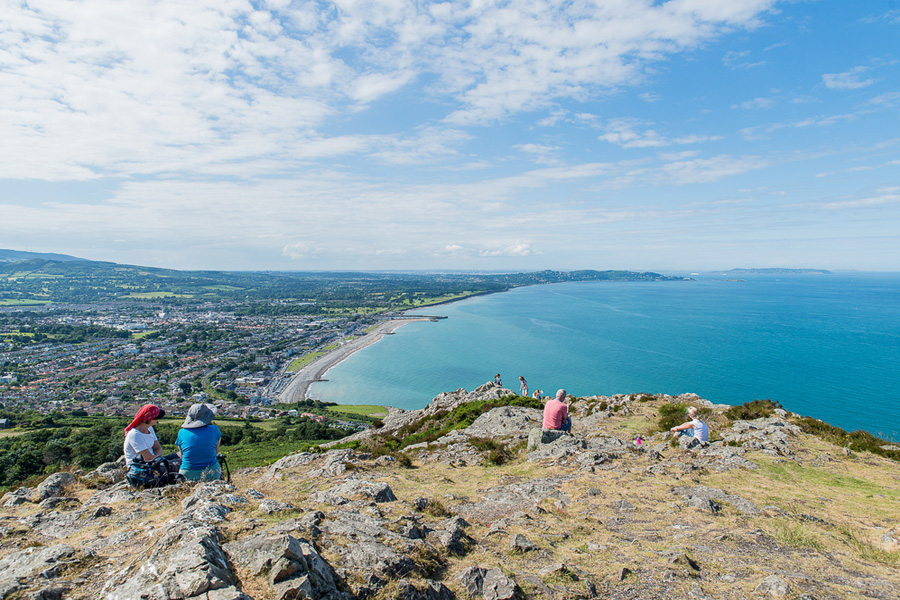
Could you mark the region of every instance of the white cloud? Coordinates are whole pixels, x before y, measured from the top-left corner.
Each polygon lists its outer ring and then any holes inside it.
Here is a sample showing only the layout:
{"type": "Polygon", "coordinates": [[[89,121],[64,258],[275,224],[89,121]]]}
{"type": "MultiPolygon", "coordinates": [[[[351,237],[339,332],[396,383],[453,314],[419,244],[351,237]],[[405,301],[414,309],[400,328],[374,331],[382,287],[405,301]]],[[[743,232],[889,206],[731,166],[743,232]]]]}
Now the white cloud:
{"type": "Polygon", "coordinates": [[[557,154],[561,148],[558,146],[551,146],[540,144],[531,144],[520,144],[515,146],[516,149],[531,156],[535,161],[545,164],[561,164],[557,154]]]}
{"type": "Polygon", "coordinates": [[[732,108],[739,108],[747,110],[764,109],[772,108],[775,104],[775,102],[772,98],[758,97],[732,106],[732,108]]]}
{"type": "Polygon", "coordinates": [[[622,118],[610,120],[605,126],[606,133],[598,137],[600,140],[616,144],[625,148],[649,148],[675,145],[694,144],[720,140],[721,136],[688,135],[677,137],[666,137],[651,129],[641,129],[641,122],[635,119],[622,118]]]}
{"type": "Polygon", "coordinates": [[[822,80],[827,88],[832,89],[847,90],[864,88],[876,82],[874,78],[862,79],[863,75],[871,69],[868,67],[862,66],[858,66],[844,72],[833,74],[834,73],[822,74],[822,80]]]}
{"type": "Polygon", "coordinates": [[[898,188],[888,188],[878,191],[877,195],[856,199],[831,202],[822,204],[820,208],[832,210],[874,207],[886,205],[900,204],[900,193],[897,193],[898,188]]]}
{"type": "Polygon", "coordinates": [[[519,257],[531,255],[533,251],[529,242],[521,241],[517,241],[502,247],[480,250],[478,254],[482,257],[519,257]]]}
{"type": "Polygon", "coordinates": [[[749,69],[765,65],[766,61],[752,61],[748,60],[751,51],[729,51],[723,58],[723,64],[732,69],[749,69]]]}
{"type": "Polygon", "coordinates": [[[308,241],[298,241],[285,245],[282,251],[283,255],[295,260],[307,257],[314,254],[318,251],[317,245],[308,241]]]}

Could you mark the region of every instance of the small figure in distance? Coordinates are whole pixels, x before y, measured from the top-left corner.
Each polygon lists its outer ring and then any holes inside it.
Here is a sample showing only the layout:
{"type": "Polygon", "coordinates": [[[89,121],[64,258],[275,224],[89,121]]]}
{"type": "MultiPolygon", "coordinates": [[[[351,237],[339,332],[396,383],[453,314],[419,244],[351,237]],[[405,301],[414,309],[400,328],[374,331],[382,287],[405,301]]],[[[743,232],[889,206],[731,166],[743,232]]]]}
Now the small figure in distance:
{"type": "Polygon", "coordinates": [[[679,433],[679,435],[689,435],[703,443],[708,443],[709,439],[709,429],[706,423],[698,418],[699,411],[696,407],[690,406],[687,411],[690,420],[680,425],[671,428],[670,431],[679,433]]]}
{"type": "Polygon", "coordinates": [[[532,395],[533,398],[536,399],[540,400],[543,396],[543,390],[539,389],[535,389],[532,395]]]}
{"type": "Polygon", "coordinates": [[[493,381],[494,385],[498,387],[502,387],[502,383],[501,378],[499,373],[497,373],[494,378],[493,381]]]}
{"type": "Polygon", "coordinates": [[[566,402],[567,392],[563,389],[559,389],[555,398],[548,399],[545,405],[543,413],[543,429],[550,430],[571,431],[572,423],[568,413],[569,406],[566,402]]]}
{"type": "Polygon", "coordinates": [[[221,440],[221,430],[212,423],[217,411],[214,405],[201,403],[192,405],[189,409],[184,422],[177,436],[175,444],[179,447],[182,458],[182,463],[179,471],[188,481],[207,481],[221,479],[222,474],[221,469],[217,456],[221,440]]]}
{"type": "Polygon", "coordinates": [[[520,388],[520,395],[526,397],[528,396],[528,386],[524,376],[519,376],[520,388]]]}

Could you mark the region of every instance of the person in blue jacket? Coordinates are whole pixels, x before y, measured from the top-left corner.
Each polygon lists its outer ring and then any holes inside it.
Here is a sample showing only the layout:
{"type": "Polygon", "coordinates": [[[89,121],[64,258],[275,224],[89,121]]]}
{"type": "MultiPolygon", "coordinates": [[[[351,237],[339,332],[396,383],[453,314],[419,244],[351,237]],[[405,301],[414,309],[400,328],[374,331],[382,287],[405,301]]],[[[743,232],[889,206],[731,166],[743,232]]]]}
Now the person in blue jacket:
{"type": "Polygon", "coordinates": [[[182,461],[179,473],[191,481],[205,481],[221,479],[221,469],[217,456],[221,439],[221,433],[218,427],[212,423],[217,411],[215,406],[208,404],[193,404],[188,411],[185,421],[177,436],[175,444],[179,447],[182,461]]]}

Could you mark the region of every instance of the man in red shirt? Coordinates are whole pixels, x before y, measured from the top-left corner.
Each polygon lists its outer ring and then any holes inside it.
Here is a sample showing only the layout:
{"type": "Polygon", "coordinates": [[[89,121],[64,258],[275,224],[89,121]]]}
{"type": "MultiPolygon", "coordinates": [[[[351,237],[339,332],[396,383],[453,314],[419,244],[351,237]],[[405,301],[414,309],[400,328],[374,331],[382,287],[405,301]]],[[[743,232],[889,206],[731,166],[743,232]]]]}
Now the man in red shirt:
{"type": "Polygon", "coordinates": [[[543,414],[543,429],[571,431],[571,420],[568,415],[568,406],[565,402],[567,394],[564,389],[559,389],[555,398],[550,399],[546,402],[543,414]]]}

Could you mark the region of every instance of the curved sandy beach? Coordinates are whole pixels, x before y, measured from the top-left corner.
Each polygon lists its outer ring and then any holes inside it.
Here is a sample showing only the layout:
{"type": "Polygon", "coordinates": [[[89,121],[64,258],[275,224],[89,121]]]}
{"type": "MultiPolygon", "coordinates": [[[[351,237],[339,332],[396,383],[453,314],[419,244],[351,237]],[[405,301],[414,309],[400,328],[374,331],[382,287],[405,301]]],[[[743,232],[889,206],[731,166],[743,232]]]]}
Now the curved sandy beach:
{"type": "Polygon", "coordinates": [[[393,333],[396,329],[405,324],[416,321],[426,321],[435,320],[431,317],[412,317],[385,321],[363,336],[344,343],[340,346],[327,354],[316,359],[296,372],[287,386],[279,396],[279,401],[285,403],[292,403],[306,399],[306,395],[311,384],[317,381],[321,381],[327,371],[357,351],[380,340],[384,335],[393,333]]]}

